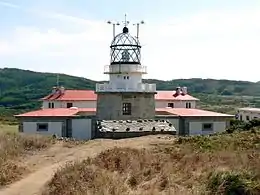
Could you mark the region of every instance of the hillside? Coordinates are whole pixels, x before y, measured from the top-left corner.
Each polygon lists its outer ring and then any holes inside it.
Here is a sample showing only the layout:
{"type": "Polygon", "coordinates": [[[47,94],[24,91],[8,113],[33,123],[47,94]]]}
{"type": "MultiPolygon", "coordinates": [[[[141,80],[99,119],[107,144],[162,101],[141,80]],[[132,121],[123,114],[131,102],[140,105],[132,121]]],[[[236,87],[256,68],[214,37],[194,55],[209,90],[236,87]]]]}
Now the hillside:
{"type": "MultiPolygon", "coordinates": [[[[0,69],[0,113],[4,115],[16,113],[21,111],[34,109],[40,106],[38,99],[49,93],[56,82],[56,74],[52,73],[43,73],[11,68],[0,69]]],[[[145,82],[156,83],[158,90],[173,90],[177,86],[187,86],[190,93],[200,98],[204,102],[208,100],[209,95],[217,96],[215,95],[234,95],[239,96],[243,95],[252,96],[260,96],[260,83],[240,81],[220,80],[206,79],[193,78],[191,79],[178,79],[169,81],[155,80],[150,79],[145,82]]],[[[90,80],[88,79],[61,74],[60,77],[60,84],[64,86],[67,89],[94,89],[96,81],[90,80]]]]}

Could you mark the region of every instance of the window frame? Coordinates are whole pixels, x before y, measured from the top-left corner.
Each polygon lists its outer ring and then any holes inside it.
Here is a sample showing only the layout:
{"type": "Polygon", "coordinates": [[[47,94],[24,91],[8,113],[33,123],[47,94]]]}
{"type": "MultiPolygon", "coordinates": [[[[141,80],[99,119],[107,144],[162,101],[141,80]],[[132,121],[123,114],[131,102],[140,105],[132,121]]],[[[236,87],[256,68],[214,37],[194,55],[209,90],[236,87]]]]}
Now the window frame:
{"type": "Polygon", "coordinates": [[[54,108],[54,102],[48,102],[48,108],[54,108]]]}
{"type": "Polygon", "coordinates": [[[73,103],[71,102],[67,102],[66,105],[67,108],[69,108],[73,107],[73,103]],[[71,104],[71,106],[70,107],[67,105],[71,104]]]}
{"type": "Polygon", "coordinates": [[[39,132],[47,132],[49,129],[49,124],[47,123],[37,123],[37,127],[36,131],[39,132]],[[41,125],[45,125],[47,127],[44,129],[40,128],[41,125]]]}
{"type": "Polygon", "coordinates": [[[172,102],[168,102],[168,107],[174,108],[174,103],[172,102]],[[171,105],[173,106],[170,106],[171,105]]]}
{"type": "Polygon", "coordinates": [[[214,124],[212,123],[202,123],[202,131],[213,131],[214,128],[214,124]],[[208,128],[205,128],[205,125],[209,125],[212,127],[208,128]]]}
{"type": "Polygon", "coordinates": [[[133,104],[129,103],[126,102],[122,104],[122,115],[131,115],[132,113],[132,105],[133,104]]]}

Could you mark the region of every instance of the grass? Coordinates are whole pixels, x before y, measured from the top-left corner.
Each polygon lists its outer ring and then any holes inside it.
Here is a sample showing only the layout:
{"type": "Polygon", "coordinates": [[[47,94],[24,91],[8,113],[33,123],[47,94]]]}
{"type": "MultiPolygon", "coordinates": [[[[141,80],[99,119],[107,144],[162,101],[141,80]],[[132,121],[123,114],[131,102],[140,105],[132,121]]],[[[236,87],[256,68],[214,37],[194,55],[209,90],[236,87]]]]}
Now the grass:
{"type": "Polygon", "coordinates": [[[53,143],[52,139],[48,137],[37,135],[28,135],[18,134],[16,126],[2,125],[0,127],[0,187],[4,186],[13,182],[14,181],[19,179],[23,173],[27,172],[27,168],[21,165],[18,161],[19,157],[20,157],[29,152],[39,150],[47,147],[53,143]]]}
{"type": "Polygon", "coordinates": [[[260,131],[248,131],[246,132],[237,132],[230,134],[222,134],[205,137],[201,136],[185,137],[181,137],[170,143],[160,144],[154,145],[153,149],[113,148],[101,153],[97,157],[87,159],[82,162],[77,162],[68,164],[57,172],[49,183],[43,195],[51,195],[88,194],[119,195],[132,194],[136,195],[141,194],[147,195],[164,194],[219,194],[221,195],[236,194],[255,195],[260,194],[260,152],[259,148],[260,138],[260,131]]]}

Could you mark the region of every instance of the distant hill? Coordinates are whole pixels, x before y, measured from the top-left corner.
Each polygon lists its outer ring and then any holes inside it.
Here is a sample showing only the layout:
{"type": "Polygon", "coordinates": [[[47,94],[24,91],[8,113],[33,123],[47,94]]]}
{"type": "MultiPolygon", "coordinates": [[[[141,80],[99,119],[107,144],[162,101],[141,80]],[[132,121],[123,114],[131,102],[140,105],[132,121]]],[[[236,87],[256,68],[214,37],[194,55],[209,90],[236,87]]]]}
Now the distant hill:
{"type": "MultiPolygon", "coordinates": [[[[52,73],[43,73],[11,68],[0,69],[0,115],[1,113],[1,107],[10,109],[19,113],[22,110],[29,110],[34,109],[40,106],[38,99],[50,93],[52,88],[56,82],[56,74],[52,73]]],[[[190,94],[196,95],[200,94],[223,95],[237,95],[260,96],[260,82],[255,83],[251,82],[241,81],[221,80],[205,79],[194,78],[190,79],[178,79],[169,81],[155,80],[149,79],[145,82],[152,83],[157,83],[157,90],[174,90],[178,86],[187,86],[190,94]]],[[[84,78],[71,76],[63,74],[60,74],[60,84],[67,89],[94,89],[95,87],[96,81],[91,80],[84,78]]]]}

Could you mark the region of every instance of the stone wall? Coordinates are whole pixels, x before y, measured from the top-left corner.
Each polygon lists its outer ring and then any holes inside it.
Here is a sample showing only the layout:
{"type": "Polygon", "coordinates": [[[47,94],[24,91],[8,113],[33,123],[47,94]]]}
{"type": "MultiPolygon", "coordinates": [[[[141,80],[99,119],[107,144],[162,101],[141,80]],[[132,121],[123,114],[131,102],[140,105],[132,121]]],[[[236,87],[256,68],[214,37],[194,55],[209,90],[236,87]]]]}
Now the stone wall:
{"type": "Polygon", "coordinates": [[[163,120],[143,119],[144,120],[140,119],[136,120],[107,120],[97,121],[97,131],[96,136],[99,138],[108,138],[115,139],[128,138],[144,136],[151,135],[168,134],[172,135],[176,135],[176,131],[174,127],[169,121],[162,119],[163,120]]]}
{"type": "Polygon", "coordinates": [[[97,100],[97,119],[102,120],[133,120],[141,118],[141,119],[148,118],[154,118],[155,116],[155,104],[154,93],[132,93],[134,92],[128,93],[127,92],[123,93],[115,92],[111,93],[108,92],[104,93],[98,93],[97,100]],[[131,108],[131,115],[123,115],[122,113],[123,107],[123,103],[131,103],[132,107],[131,108]]]}

